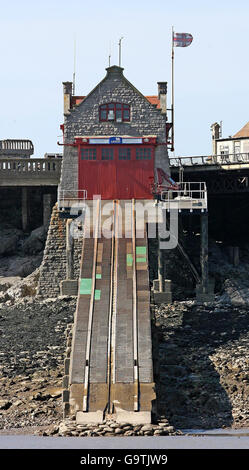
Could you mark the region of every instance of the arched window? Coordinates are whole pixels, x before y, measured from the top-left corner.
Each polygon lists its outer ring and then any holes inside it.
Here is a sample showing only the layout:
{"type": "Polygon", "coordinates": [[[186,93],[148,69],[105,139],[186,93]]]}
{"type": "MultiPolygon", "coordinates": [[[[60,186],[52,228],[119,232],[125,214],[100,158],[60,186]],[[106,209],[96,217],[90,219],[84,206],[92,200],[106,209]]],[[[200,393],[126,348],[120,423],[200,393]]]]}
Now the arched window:
{"type": "Polygon", "coordinates": [[[130,106],[126,104],[120,103],[106,103],[108,104],[104,104],[100,105],[99,110],[99,120],[102,121],[108,121],[125,122],[129,122],[130,120],[130,106]]]}

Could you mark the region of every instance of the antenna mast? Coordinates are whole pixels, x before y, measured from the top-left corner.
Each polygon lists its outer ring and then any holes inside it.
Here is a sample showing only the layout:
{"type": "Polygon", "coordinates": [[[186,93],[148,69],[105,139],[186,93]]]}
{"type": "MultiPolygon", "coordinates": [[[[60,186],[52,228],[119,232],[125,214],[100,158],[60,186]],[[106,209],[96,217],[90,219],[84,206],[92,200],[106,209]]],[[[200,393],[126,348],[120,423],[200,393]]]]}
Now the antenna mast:
{"type": "Polygon", "coordinates": [[[76,67],[76,39],[74,39],[74,62],[73,77],[73,81],[72,94],[75,95],[75,83],[76,67]]]}
{"type": "Polygon", "coordinates": [[[111,64],[111,42],[110,40],[109,53],[109,68],[111,64]]]}
{"type": "Polygon", "coordinates": [[[174,151],[174,30],[172,25],[172,55],[171,60],[172,58],[171,66],[172,64],[171,75],[172,75],[171,80],[172,84],[171,85],[172,89],[171,94],[172,92],[172,99],[171,110],[172,122],[171,147],[171,151],[174,151]]]}
{"type": "Polygon", "coordinates": [[[124,39],[122,36],[119,41],[119,67],[121,67],[121,43],[122,39],[124,39]]]}

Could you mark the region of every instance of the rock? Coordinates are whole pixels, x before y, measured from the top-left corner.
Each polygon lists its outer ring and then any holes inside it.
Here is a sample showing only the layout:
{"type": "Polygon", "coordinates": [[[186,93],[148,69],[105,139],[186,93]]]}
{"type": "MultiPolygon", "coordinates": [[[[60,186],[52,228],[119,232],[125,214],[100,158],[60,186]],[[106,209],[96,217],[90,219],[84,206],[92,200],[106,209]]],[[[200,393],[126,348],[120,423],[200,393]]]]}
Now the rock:
{"type": "Polygon", "coordinates": [[[64,433],[68,431],[68,429],[67,425],[63,422],[61,422],[58,429],[59,434],[60,434],[64,433]]]}
{"type": "Polygon", "coordinates": [[[0,295],[0,302],[3,302],[7,300],[14,302],[18,299],[29,296],[34,296],[36,293],[36,289],[39,277],[39,269],[37,269],[24,279],[22,279],[19,277],[11,278],[13,280],[10,286],[2,296],[0,295]]]}
{"type": "Polygon", "coordinates": [[[23,403],[22,400],[15,400],[17,401],[13,402],[13,406],[19,406],[23,403]]]}
{"type": "Polygon", "coordinates": [[[145,424],[147,425],[143,425],[140,430],[143,432],[152,431],[153,427],[151,424],[145,424]]]}
{"type": "Polygon", "coordinates": [[[4,293],[5,292],[10,288],[14,286],[20,281],[21,281],[21,277],[15,276],[13,277],[6,277],[0,278],[0,293],[4,293]]]}
{"type": "Polygon", "coordinates": [[[22,233],[20,230],[12,228],[7,228],[0,231],[0,255],[14,254],[17,248],[17,244],[20,237],[22,233]]]}
{"type": "Polygon", "coordinates": [[[0,400],[0,409],[3,410],[7,410],[12,406],[12,402],[8,400],[0,400]]]}
{"type": "Polygon", "coordinates": [[[114,432],[114,428],[108,427],[110,426],[105,426],[102,430],[105,432],[114,432]]]}
{"type": "Polygon", "coordinates": [[[170,433],[173,433],[175,430],[173,426],[168,426],[164,429],[166,430],[170,433]]]}
{"type": "Polygon", "coordinates": [[[124,430],[120,428],[116,428],[115,430],[115,434],[123,434],[124,432],[124,430]]]}
{"type": "Polygon", "coordinates": [[[39,267],[42,261],[42,254],[38,254],[40,255],[32,256],[14,256],[10,259],[7,274],[9,276],[16,276],[25,277],[31,274],[38,267],[39,267]]]}
{"type": "Polygon", "coordinates": [[[46,231],[44,226],[42,226],[32,231],[30,235],[24,242],[22,248],[24,253],[29,254],[36,254],[43,250],[46,237],[46,231]]]}

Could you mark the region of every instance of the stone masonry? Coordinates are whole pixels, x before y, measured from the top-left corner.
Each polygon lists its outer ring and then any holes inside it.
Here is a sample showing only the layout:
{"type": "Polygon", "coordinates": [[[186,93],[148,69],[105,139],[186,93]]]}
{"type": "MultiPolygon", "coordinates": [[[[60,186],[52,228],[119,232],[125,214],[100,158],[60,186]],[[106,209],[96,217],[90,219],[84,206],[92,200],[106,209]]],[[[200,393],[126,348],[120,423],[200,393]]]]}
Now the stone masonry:
{"type": "MultiPolygon", "coordinates": [[[[59,215],[56,204],[53,209],[51,217],[43,259],[40,269],[40,277],[37,290],[37,294],[43,297],[57,297],[60,293],[60,282],[66,279],[67,275],[66,262],[66,221],[59,218],[59,215]]],[[[73,278],[78,279],[80,264],[81,251],[82,241],[75,239],[73,247],[73,278]]]]}

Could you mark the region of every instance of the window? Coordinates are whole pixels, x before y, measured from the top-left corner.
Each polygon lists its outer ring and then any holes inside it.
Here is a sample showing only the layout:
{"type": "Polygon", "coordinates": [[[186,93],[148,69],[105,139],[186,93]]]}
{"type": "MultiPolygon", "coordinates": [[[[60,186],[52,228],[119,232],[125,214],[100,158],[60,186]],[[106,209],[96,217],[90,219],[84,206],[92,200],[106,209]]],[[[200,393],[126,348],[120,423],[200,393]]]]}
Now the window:
{"type": "Polygon", "coordinates": [[[109,104],[104,104],[99,107],[99,117],[100,121],[108,121],[125,122],[129,122],[130,120],[130,106],[126,104],[120,103],[107,103],[109,104]]]}
{"type": "Polygon", "coordinates": [[[96,160],[96,150],[95,148],[87,149],[83,148],[85,149],[81,149],[81,160],[96,160]]]}
{"type": "Polygon", "coordinates": [[[130,148],[119,148],[119,151],[118,156],[119,160],[130,160],[131,156],[131,152],[130,148]]]}
{"type": "Polygon", "coordinates": [[[151,149],[149,148],[136,148],[136,160],[150,160],[151,158],[151,149]]]}
{"type": "Polygon", "coordinates": [[[111,148],[102,148],[101,159],[104,160],[113,160],[113,149],[111,148]]]}

